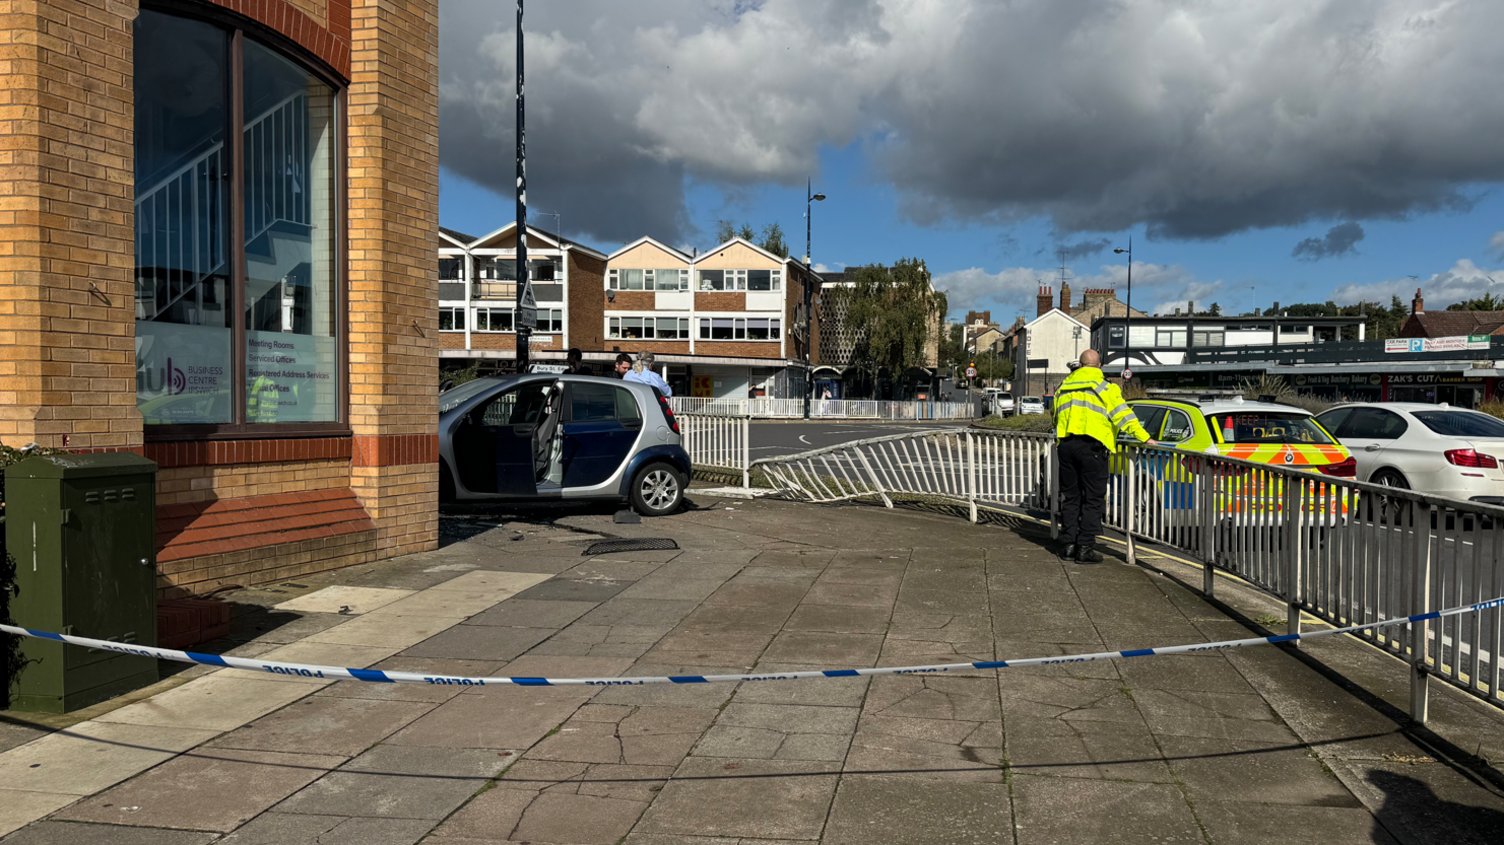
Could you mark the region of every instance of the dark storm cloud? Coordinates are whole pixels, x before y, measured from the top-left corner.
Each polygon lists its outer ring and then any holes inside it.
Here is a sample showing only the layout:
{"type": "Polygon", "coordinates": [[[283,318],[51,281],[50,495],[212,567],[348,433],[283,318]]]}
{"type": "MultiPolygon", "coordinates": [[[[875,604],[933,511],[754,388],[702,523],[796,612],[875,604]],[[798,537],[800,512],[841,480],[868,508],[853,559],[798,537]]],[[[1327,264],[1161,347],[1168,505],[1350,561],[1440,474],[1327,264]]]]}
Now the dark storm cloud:
{"type": "Polygon", "coordinates": [[[1062,244],[1055,249],[1055,256],[1062,261],[1069,262],[1095,255],[1108,248],[1112,242],[1108,239],[1102,239],[1082,241],[1074,244],[1062,244]]]}
{"type": "Polygon", "coordinates": [[[1324,238],[1306,238],[1297,243],[1292,252],[1292,256],[1300,260],[1315,261],[1331,257],[1344,257],[1358,254],[1355,245],[1366,237],[1362,227],[1353,221],[1330,228],[1324,238]]]}
{"type": "MultiPolygon", "coordinates": [[[[1495,34],[1504,28],[1504,3],[1470,0],[1440,4],[1416,0],[1086,0],[1074,3],[892,0],[767,0],[763,3],[685,0],[581,1],[535,5],[528,25],[530,186],[538,203],[563,202],[565,215],[602,237],[682,234],[685,179],[728,185],[801,182],[818,167],[818,149],[861,144],[878,176],[898,188],[901,213],[923,224],[955,218],[1005,222],[1044,215],[1061,233],[1110,231],[1144,223],[1154,237],[1201,239],[1319,219],[1370,220],[1471,207],[1470,187],[1504,180],[1504,87],[1491,83],[1504,73],[1495,34]]],[[[510,196],[511,5],[444,0],[441,27],[442,163],[510,196]]]]}

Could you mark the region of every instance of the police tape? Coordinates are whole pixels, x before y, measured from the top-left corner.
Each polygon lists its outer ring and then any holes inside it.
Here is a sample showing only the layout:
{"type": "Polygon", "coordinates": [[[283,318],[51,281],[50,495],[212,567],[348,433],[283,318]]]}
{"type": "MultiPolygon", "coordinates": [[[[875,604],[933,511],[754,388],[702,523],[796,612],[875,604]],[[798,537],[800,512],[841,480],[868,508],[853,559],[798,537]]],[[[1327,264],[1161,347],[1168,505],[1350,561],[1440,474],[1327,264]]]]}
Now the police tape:
{"type": "Polygon", "coordinates": [[[1161,655],[1190,654],[1261,645],[1285,643],[1434,620],[1440,618],[1504,607],[1503,597],[1464,606],[1369,623],[1302,633],[1174,646],[1002,661],[986,661],[915,666],[779,672],[748,674],[575,678],[509,677],[467,677],[279,662],[141,646],[47,632],[0,624],[0,632],[127,654],[209,666],[315,679],[348,680],[377,683],[477,686],[513,685],[520,686],[612,686],[775,681],[891,675],[928,674],[1083,663],[1104,660],[1161,655]]]}

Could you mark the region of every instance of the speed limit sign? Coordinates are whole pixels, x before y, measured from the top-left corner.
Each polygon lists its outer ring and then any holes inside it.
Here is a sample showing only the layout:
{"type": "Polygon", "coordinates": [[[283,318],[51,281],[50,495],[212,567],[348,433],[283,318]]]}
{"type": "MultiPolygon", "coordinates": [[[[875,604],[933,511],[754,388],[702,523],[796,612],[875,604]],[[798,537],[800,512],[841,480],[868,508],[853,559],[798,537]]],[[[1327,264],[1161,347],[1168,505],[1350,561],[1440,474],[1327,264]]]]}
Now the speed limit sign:
{"type": "Polygon", "coordinates": [[[975,378],[977,375],[977,369],[973,366],[967,368],[966,373],[967,378],[975,378]]]}
{"type": "Polygon", "coordinates": [[[1122,372],[1122,378],[1126,380],[1127,379],[1133,379],[1133,372],[1131,368],[1125,367],[1122,372]]]}

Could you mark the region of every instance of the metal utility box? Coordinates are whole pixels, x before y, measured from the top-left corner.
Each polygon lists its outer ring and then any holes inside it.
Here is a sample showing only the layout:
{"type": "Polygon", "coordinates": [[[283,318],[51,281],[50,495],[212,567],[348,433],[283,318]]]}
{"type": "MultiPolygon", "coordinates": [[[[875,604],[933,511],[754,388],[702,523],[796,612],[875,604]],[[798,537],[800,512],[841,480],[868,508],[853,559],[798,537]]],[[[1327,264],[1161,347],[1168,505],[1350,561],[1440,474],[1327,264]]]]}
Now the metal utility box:
{"type": "MultiPolygon", "coordinates": [[[[34,456],[5,469],[6,545],[16,561],[19,592],[11,603],[11,616],[20,627],[148,646],[156,645],[155,463],[136,454],[122,453],[34,456]]],[[[26,637],[22,645],[27,664],[12,692],[12,709],[59,713],[77,710],[158,681],[157,660],[26,637]]]]}

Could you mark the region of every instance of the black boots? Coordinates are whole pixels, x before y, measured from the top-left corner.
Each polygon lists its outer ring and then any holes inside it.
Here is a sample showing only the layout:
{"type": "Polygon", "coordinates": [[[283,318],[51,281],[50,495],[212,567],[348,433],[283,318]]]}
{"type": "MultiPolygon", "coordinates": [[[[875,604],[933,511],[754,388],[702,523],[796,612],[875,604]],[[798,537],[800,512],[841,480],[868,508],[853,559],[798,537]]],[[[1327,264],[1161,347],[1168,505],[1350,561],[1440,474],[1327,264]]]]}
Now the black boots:
{"type": "Polygon", "coordinates": [[[1082,544],[1073,546],[1076,552],[1074,559],[1077,563],[1084,564],[1093,564],[1102,563],[1104,559],[1102,555],[1094,549],[1093,545],[1087,544],[1082,544]]]}
{"type": "Polygon", "coordinates": [[[1079,546],[1075,543],[1066,543],[1060,550],[1058,555],[1061,560],[1067,562],[1074,561],[1078,552],[1079,546]]]}

